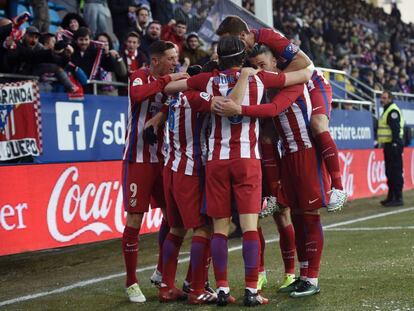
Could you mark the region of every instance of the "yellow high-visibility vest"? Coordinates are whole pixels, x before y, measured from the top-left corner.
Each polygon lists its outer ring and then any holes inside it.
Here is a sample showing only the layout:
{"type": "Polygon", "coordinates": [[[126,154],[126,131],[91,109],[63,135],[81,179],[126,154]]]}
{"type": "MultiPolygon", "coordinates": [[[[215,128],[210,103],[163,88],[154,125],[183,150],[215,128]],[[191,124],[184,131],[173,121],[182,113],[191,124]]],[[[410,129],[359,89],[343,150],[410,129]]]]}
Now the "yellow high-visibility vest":
{"type": "Polygon", "coordinates": [[[400,130],[399,135],[401,139],[403,138],[404,128],[404,119],[400,109],[399,108],[395,103],[393,103],[385,110],[384,110],[379,120],[378,125],[378,143],[388,143],[392,142],[392,131],[390,127],[387,123],[387,119],[390,112],[394,110],[395,110],[399,113],[400,117],[400,130]]]}

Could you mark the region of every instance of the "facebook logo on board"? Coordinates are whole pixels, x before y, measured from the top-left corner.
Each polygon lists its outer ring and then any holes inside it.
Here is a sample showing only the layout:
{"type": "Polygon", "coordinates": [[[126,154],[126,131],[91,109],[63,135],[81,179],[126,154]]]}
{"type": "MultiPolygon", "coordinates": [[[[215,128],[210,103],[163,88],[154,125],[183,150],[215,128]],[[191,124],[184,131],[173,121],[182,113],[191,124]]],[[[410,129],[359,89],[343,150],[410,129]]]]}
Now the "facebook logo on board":
{"type": "Polygon", "coordinates": [[[82,103],[65,102],[56,102],[56,123],[57,129],[58,149],[66,151],[75,150],[85,150],[86,148],[85,126],[84,111],[82,103]]]}

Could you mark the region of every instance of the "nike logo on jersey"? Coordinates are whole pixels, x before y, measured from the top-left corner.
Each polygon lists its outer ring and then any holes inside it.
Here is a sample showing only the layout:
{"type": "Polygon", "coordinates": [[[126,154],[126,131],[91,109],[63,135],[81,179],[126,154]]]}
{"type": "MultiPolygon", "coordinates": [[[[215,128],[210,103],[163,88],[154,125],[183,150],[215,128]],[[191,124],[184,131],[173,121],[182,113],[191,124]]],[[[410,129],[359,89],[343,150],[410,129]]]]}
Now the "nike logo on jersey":
{"type": "Polygon", "coordinates": [[[138,243],[134,243],[130,244],[131,243],[126,243],[126,246],[129,247],[137,246],[138,243]]]}
{"type": "Polygon", "coordinates": [[[315,203],[319,198],[317,198],[313,200],[309,200],[308,203],[311,204],[315,203]]]}
{"type": "Polygon", "coordinates": [[[311,110],[314,111],[315,111],[321,108],[320,106],[318,107],[316,107],[311,110]]]}

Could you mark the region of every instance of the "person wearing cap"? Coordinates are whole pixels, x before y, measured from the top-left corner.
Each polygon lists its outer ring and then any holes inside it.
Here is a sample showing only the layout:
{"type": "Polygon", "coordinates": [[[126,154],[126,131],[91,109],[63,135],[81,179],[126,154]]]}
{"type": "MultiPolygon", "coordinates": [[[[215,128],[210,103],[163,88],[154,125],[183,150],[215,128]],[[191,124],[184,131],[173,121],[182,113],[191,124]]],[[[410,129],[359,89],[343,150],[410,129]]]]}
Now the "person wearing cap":
{"type": "Polygon", "coordinates": [[[402,113],[398,106],[393,101],[393,94],[389,91],[384,91],[381,96],[380,100],[384,110],[378,122],[378,143],[382,144],[384,151],[385,169],[385,173],[387,177],[388,193],[387,198],[379,203],[386,207],[403,206],[403,197],[402,193],[404,181],[402,173],[403,173],[403,162],[402,158],[403,148],[404,118],[402,113]]]}
{"type": "Polygon", "coordinates": [[[184,47],[182,55],[181,54],[182,59],[188,58],[190,61],[190,65],[202,65],[208,61],[209,57],[208,53],[201,48],[200,40],[198,34],[194,32],[193,32],[189,34],[188,35],[186,39],[186,43],[184,47]]]}

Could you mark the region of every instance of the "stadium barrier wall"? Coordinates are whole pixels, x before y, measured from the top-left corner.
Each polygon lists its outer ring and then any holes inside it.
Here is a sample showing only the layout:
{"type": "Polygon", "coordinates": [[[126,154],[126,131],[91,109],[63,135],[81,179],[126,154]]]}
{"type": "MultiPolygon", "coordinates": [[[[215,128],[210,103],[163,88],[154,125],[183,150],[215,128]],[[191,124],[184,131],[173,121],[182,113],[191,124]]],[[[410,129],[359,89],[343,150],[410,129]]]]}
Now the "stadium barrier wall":
{"type": "MultiPolygon", "coordinates": [[[[84,162],[60,164],[41,164],[0,167],[0,190],[0,255],[5,255],[54,248],[118,238],[122,236],[125,220],[122,197],[121,176],[121,161],[106,161],[104,162],[84,162]]],[[[385,194],[387,189],[382,149],[349,150],[339,151],[343,182],[351,199],[371,197],[385,194]]],[[[404,153],[404,170],[405,182],[404,186],[406,190],[414,188],[414,148],[405,148],[404,153]]],[[[141,233],[157,232],[163,218],[159,209],[154,209],[145,215],[141,233]]]]}
{"type": "MultiPolygon", "coordinates": [[[[41,106],[43,141],[43,153],[34,159],[38,163],[46,163],[115,160],[121,159],[125,138],[128,104],[127,97],[119,97],[86,95],[83,101],[68,101],[65,93],[41,93],[41,106]]],[[[332,134],[337,144],[339,149],[357,149],[372,148],[374,144],[374,137],[372,115],[367,111],[354,111],[333,109],[330,124],[332,134]]]]}

